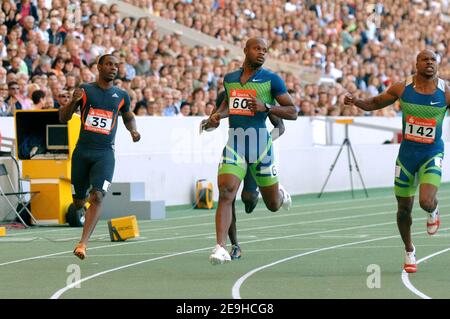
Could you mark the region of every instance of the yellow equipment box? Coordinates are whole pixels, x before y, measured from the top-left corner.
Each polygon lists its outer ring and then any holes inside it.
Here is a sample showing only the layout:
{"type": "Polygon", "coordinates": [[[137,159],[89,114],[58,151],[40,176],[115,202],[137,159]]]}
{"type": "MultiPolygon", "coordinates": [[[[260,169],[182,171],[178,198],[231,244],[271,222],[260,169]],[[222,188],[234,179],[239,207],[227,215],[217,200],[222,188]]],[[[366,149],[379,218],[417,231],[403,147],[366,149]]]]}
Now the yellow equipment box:
{"type": "Polygon", "coordinates": [[[136,216],[132,215],[133,216],[129,216],[118,218],[112,219],[108,221],[108,225],[111,241],[123,241],[130,238],[139,237],[139,231],[136,216]]]}
{"type": "Polygon", "coordinates": [[[65,215],[72,201],[71,182],[67,180],[55,179],[32,179],[30,187],[32,192],[39,192],[31,200],[31,212],[38,222],[53,224],[62,224],[66,223],[65,215]]]}
{"type": "Polygon", "coordinates": [[[0,227],[0,237],[5,236],[6,236],[6,227],[0,227]]]}

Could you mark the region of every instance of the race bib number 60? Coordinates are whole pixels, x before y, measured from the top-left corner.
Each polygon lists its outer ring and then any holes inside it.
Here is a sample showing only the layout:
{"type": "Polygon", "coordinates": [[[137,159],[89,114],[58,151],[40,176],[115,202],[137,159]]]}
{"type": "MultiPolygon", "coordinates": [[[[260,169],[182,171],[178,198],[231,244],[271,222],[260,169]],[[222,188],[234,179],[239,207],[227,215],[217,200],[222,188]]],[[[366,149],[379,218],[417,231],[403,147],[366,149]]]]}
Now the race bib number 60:
{"type": "Polygon", "coordinates": [[[420,118],[409,115],[406,117],[405,130],[405,139],[408,140],[420,143],[429,144],[433,143],[435,139],[436,127],[436,119],[430,119],[420,118]]]}
{"type": "Polygon", "coordinates": [[[113,112],[104,110],[91,108],[87,117],[84,128],[86,130],[107,135],[109,135],[111,130],[113,116],[113,112]]]}
{"type": "Polygon", "coordinates": [[[233,115],[254,116],[254,112],[248,108],[248,100],[252,96],[256,96],[256,90],[251,90],[245,89],[241,90],[235,89],[230,89],[229,108],[229,115],[233,115]]]}

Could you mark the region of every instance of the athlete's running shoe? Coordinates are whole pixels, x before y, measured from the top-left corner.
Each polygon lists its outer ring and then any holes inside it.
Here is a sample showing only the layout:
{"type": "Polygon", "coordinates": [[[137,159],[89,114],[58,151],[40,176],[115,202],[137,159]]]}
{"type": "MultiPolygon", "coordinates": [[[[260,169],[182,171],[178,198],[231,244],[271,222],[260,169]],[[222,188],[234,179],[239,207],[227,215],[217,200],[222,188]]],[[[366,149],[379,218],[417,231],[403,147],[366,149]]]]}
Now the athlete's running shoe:
{"type": "Polygon", "coordinates": [[[438,210],[435,214],[428,214],[427,223],[427,232],[429,235],[433,235],[436,234],[439,228],[440,224],[440,218],[438,210]]]}
{"type": "Polygon", "coordinates": [[[232,260],[239,259],[241,258],[241,253],[242,255],[241,249],[239,245],[232,245],[230,253],[230,256],[232,260]]]}
{"type": "Polygon", "coordinates": [[[258,202],[258,198],[254,199],[256,200],[250,202],[246,202],[244,201],[245,208],[245,212],[248,214],[252,213],[255,208],[256,207],[258,202]]]}
{"type": "Polygon", "coordinates": [[[406,252],[405,254],[404,270],[408,273],[415,273],[417,270],[416,260],[415,251],[416,251],[414,246],[412,252],[406,252]]]}
{"type": "Polygon", "coordinates": [[[292,206],[292,201],[291,197],[280,183],[279,185],[279,189],[281,192],[283,197],[283,201],[282,206],[284,209],[289,210],[292,206]]]}
{"type": "Polygon", "coordinates": [[[81,243],[78,243],[73,252],[75,256],[76,256],[82,260],[86,257],[86,245],[81,243]]]}
{"type": "Polygon", "coordinates": [[[222,264],[231,261],[231,258],[228,252],[221,246],[217,244],[213,250],[212,253],[209,258],[210,263],[213,265],[222,264]]]}

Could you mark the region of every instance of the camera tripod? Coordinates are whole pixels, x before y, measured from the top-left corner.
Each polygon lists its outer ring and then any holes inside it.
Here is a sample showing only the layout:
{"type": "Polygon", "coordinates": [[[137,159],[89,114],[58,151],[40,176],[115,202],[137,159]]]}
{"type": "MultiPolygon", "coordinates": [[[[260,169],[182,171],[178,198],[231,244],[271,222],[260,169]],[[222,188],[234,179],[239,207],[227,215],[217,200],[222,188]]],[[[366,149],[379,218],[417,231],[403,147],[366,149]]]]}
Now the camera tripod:
{"type": "Polygon", "coordinates": [[[329,173],[321,190],[318,196],[319,199],[322,195],[328,181],[341,154],[345,145],[347,148],[347,153],[349,169],[350,180],[351,188],[352,198],[354,198],[354,194],[353,181],[352,173],[353,167],[352,168],[351,156],[354,162],[355,168],[358,173],[364,190],[367,198],[368,197],[368,193],[366,188],[361,174],[359,168],[355,155],[352,145],[348,136],[348,124],[353,122],[353,120],[336,120],[336,123],[340,123],[345,124],[345,137],[342,143],[335,159],[330,168],[329,173]]]}

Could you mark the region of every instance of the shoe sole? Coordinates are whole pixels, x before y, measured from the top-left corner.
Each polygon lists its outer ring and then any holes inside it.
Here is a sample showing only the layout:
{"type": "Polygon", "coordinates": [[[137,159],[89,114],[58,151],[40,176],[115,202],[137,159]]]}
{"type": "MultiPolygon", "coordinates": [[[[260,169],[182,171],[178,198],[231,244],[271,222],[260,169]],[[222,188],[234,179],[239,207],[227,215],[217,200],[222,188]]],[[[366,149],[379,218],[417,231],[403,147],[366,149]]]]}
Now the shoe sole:
{"type": "Polygon", "coordinates": [[[84,245],[78,244],[75,248],[73,252],[73,254],[77,257],[82,260],[85,259],[86,255],[86,246],[84,245]]]}
{"type": "Polygon", "coordinates": [[[417,270],[417,266],[415,265],[410,264],[406,265],[406,263],[403,268],[404,268],[405,272],[410,273],[415,273],[417,270]]]}
{"type": "Polygon", "coordinates": [[[244,202],[245,212],[248,214],[252,213],[256,207],[259,201],[259,198],[256,198],[254,201],[244,202]]]}
{"type": "Polygon", "coordinates": [[[214,256],[210,256],[209,259],[209,260],[212,265],[216,265],[223,264],[224,262],[224,260],[223,260],[218,257],[214,256]]]}
{"type": "Polygon", "coordinates": [[[219,257],[218,257],[211,255],[209,258],[210,263],[213,265],[218,265],[223,264],[229,261],[229,260],[222,259],[219,257]]]}
{"type": "Polygon", "coordinates": [[[248,208],[246,205],[245,210],[245,211],[247,214],[251,214],[254,210],[256,208],[257,204],[253,205],[255,206],[252,205],[252,206],[248,208]]]}
{"type": "MultiPolygon", "coordinates": [[[[436,230],[433,232],[428,231],[428,228],[427,231],[428,235],[435,235],[439,229],[440,225],[440,220],[439,218],[436,222],[437,226],[436,230]]],[[[431,224],[431,225],[427,223],[427,228],[431,226],[434,226],[434,224],[431,224]]]]}
{"type": "Polygon", "coordinates": [[[85,259],[86,255],[85,253],[77,251],[75,251],[73,252],[75,256],[82,260],[85,259]]]}
{"type": "Polygon", "coordinates": [[[285,205],[283,202],[282,207],[282,208],[289,211],[292,206],[292,201],[287,202],[285,205]]]}

